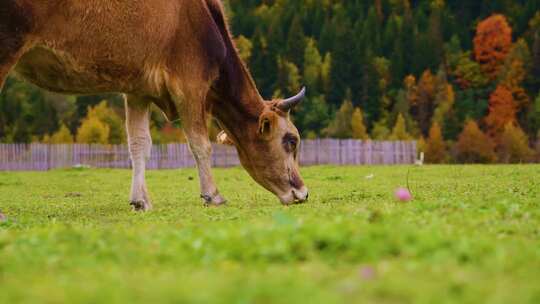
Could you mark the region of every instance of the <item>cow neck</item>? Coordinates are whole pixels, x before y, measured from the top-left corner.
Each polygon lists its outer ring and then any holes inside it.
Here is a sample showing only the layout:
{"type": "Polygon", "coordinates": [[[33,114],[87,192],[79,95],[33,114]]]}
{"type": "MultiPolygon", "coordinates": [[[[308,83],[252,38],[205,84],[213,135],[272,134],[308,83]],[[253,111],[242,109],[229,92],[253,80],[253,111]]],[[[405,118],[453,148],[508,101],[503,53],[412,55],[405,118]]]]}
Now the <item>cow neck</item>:
{"type": "Polygon", "coordinates": [[[258,126],[258,120],[265,107],[264,101],[259,92],[249,72],[239,57],[235,48],[229,44],[226,61],[222,64],[219,78],[215,81],[211,91],[212,113],[229,133],[238,139],[242,137],[249,136],[249,130],[258,126]]]}

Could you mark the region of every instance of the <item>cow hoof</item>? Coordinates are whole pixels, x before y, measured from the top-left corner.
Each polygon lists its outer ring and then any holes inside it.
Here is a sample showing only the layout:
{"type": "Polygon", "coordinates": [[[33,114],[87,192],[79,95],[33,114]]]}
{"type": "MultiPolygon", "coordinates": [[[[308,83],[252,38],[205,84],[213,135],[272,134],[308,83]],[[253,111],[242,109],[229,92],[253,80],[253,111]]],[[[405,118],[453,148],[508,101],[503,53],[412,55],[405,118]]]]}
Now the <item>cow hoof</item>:
{"type": "Polygon", "coordinates": [[[152,206],[149,202],[141,201],[132,201],[130,204],[135,212],[143,212],[151,210],[152,206]]]}
{"type": "Polygon", "coordinates": [[[201,197],[203,200],[205,204],[205,206],[210,207],[216,207],[224,205],[228,202],[226,201],[228,200],[224,199],[219,193],[213,196],[207,195],[201,195],[201,197]]]}

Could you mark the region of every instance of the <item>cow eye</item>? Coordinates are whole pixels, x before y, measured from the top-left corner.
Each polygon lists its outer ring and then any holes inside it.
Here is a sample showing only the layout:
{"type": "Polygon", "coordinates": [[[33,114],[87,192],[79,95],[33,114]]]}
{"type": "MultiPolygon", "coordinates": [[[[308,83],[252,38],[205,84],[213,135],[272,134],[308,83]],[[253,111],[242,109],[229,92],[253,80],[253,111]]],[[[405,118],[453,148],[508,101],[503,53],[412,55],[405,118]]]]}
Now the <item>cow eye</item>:
{"type": "Polygon", "coordinates": [[[292,134],[286,134],[283,138],[283,145],[284,147],[287,152],[292,152],[296,151],[298,144],[298,138],[292,134]]]}

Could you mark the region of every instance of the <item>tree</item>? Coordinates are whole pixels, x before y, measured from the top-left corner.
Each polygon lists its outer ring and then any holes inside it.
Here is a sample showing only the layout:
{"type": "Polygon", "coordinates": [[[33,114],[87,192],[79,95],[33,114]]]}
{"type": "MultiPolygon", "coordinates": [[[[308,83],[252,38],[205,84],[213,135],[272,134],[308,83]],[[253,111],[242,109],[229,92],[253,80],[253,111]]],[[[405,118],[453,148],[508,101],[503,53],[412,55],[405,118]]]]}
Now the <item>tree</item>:
{"type": "Polygon", "coordinates": [[[74,142],[74,140],[73,136],[70,131],[66,126],[65,124],[62,124],[59,130],[49,137],[49,140],[47,141],[44,140],[45,143],[56,144],[69,144],[74,142]]]}
{"type": "Polygon", "coordinates": [[[304,52],[304,69],[303,76],[305,84],[308,87],[312,90],[318,90],[320,87],[320,83],[322,79],[322,58],[317,48],[315,40],[311,39],[307,39],[307,43],[306,48],[304,52]]]}
{"type": "Polygon", "coordinates": [[[504,62],[506,57],[510,51],[512,43],[512,30],[507,21],[506,17],[502,15],[494,15],[478,23],[476,31],[476,35],[474,39],[474,51],[476,60],[480,63],[484,72],[493,80],[497,78],[501,67],[504,62]]]}
{"type": "Polygon", "coordinates": [[[508,123],[505,127],[503,132],[501,136],[500,142],[497,151],[499,155],[499,161],[506,163],[518,163],[527,162],[531,160],[535,152],[529,147],[529,140],[527,136],[520,127],[515,125],[512,123],[508,123]]]}
{"type": "Polygon", "coordinates": [[[490,97],[489,106],[489,114],[486,118],[485,121],[491,136],[498,137],[503,132],[506,125],[510,123],[512,124],[516,122],[516,113],[517,109],[515,103],[512,93],[507,87],[500,84],[490,97]]]}
{"type": "Polygon", "coordinates": [[[330,118],[329,108],[326,102],[324,94],[318,96],[310,97],[300,104],[294,115],[296,125],[303,135],[307,136],[310,132],[313,138],[321,135],[323,129],[328,126],[328,122],[330,118]]]}
{"type": "Polygon", "coordinates": [[[295,94],[299,91],[300,87],[300,76],[298,67],[293,63],[286,60],[278,56],[278,87],[275,89],[280,90],[280,93],[287,95],[295,94]]]}
{"type": "Polygon", "coordinates": [[[488,84],[489,80],[484,74],[481,67],[479,63],[471,59],[471,52],[463,52],[458,58],[456,62],[456,66],[454,67],[453,74],[456,78],[456,82],[462,89],[475,88],[479,88],[484,86],[488,84]]]}
{"type": "Polygon", "coordinates": [[[107,125],[109,129],[108,143],[113,144],[120,144],[126,142],[126,137],[124,123],[121,117],[109,106],[107,101],[103,100],[100,103],[93,107],[89,107],[87,114],[87,117],[95,117],[99,120],[107,125]]]}
{"type": "Polygon", "coordinates": [[[426,70],[422,75],[417,85],[415,90],[416,94],[415,99],[411,99],[412,103],[411,109],[413,116],[417,121],[420,128],[422,132],[425,136],[428,132],[431,124],[431,120],[435,106],[435,96],[437,83],[435,78],[430,70],[426,70]]]}
{"type": "Polygon", "coordinates": [[[249,39],[242,35],[235,39],[237,49],[238,48],[240,58],[246,63],[248,63],[250,59],[252,54],[253,44],[249,39]]]}
{"type": "Polygon", "coordinates": [[[455,94],[452,85],[446,83],[441,85],[437,93],[435,100],[436,108],[433,115],[432,120],[433,122],[437,123],[438,126],[442,126],[450,113],[455,102],[455,94]]]}
{"type": "Polygon", "coordinates": [[[446,143],[444,141],[439,123],[435,122],[430,129],[429,133],[429,137],[425,145],[425,156],[426,162],[431,163],[438,164],[447,162],[448,159],[446,143]]]}
{"type": "Polygon", "coordinates": [[[289,31],[287,42],[287,59],[298,67],[303,68],[303,56],[306,45],[306,40],[302,25],[301,15],[296,14],[292,21],[289,31]]]}
{"type": "Polygon", "coordinates": [[[513,46],[505,61],[505,63],[501,71],[500,82],[498,82],[511,90],[518,111],[521,109],[526,108],[530,103],[530,99],[523,85],[523,83],[527,75],[526,66],[530,66],[531,56],[530,51],[526,42],[524,39],[519,39],[513,46]]]}
{"type": "Polygon", "coordinates": [[[330,124],[324,131],[324,134],[329,137],[336,138],[340,138],[344,139],[352,137],[352,126],[351,121],[353,114],[354,110],[352,100],[348,99],[343,102],[334,119],[330,124]]]}
{"type": "Polygon", "coordinates": [[[390,140],[394,140],[405,141],[412,140],[412,137],[407,131],[405,123],[405,120],[401,114],[399,114],[396,123],[389,138],[390,140]]]}
{"type": "Polygon", "coordinates": [[[107,144],[110,133],[110,129],[108,125],[100,120],[95,116],[91,116],[84,119],[81,125],[77,131],[77,143],[96,144],[107,144]]]}
{"type": "Polygon", "coordinates": [[[459,162],[466,163],[491,163],[496,161],[495,145],[491,139],[480,130],[476,122],[469,120],[459,137],[456,146],[456,157],[459,162]]]}
{"type": "Polygon", "coordinates": [[[369,139],[364,122],[363,115],[361,109],[357,107],[354,111],[352,117],[351,121],[352,133],[352,138],[356,139],[367,140],[369,139]]]}
{"type": "Polygon", "coordinates": [[[532,132],[533,135],[540,131],[540,91],[535,101],[530,107],[529,111],[528,112],[528,117],[529,127],[532,132]]]}
{"type": "Polygon", "coordinates": [[[390,136],[390,131],[387,125],[387,120],[384,118],[375,123],[371,132],[371,137],[375,140],[388,140],[390,136]]]}

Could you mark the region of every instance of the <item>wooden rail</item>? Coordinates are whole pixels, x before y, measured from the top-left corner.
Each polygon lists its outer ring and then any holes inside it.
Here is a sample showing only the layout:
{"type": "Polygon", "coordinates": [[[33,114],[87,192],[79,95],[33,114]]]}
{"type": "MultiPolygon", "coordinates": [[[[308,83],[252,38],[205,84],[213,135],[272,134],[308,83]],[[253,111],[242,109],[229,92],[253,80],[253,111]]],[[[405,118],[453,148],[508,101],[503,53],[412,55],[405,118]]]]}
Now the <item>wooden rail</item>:
{"type": "MultiPolygon", "coordinates": [[[[100,168],[131,168],[127,145],[98,145],[76,144],[57,145],[41,144],[0,144],[0,171],[44,171],[57,168],[69,168],[79,165],[85,165],[100,168]]],[[[340,165],[380,165],[413,164],[417,155],[416,142],[389,142],[326,139],[304,140],[299,151],[299,158],[301,165],[321,165],[325,164],[340,165]]],[[[179,143],[179,144],[153,145],[151,156],[147,164],[147,169],[168,169],[194,167],[195,163],[187,145],[179,143]]],[[[240,165],[236,150],[232,147],[214,144],[213,148],[212,165],[216,167],[228,167],[240,165]]]]}

